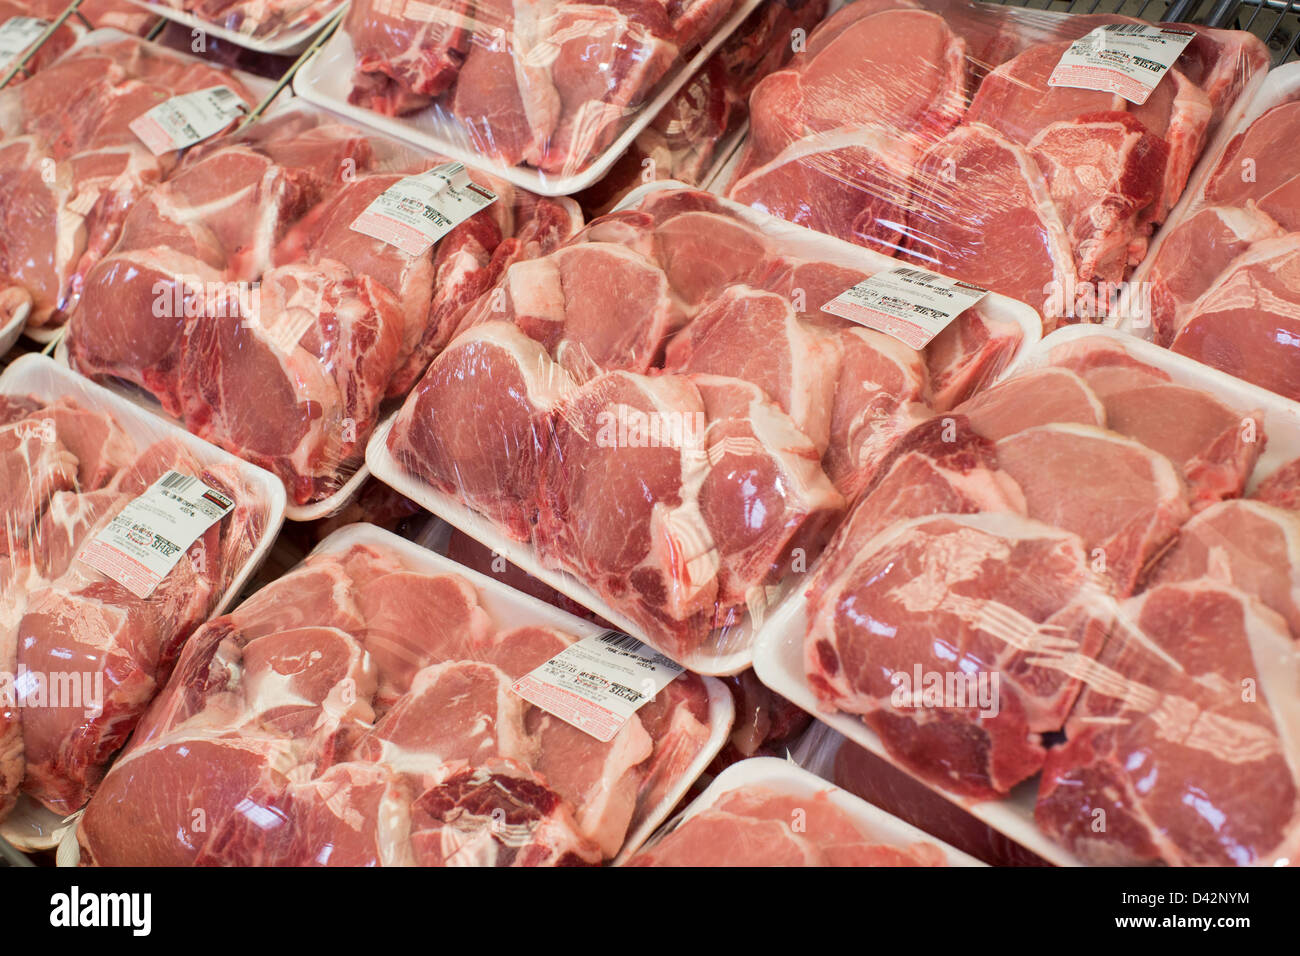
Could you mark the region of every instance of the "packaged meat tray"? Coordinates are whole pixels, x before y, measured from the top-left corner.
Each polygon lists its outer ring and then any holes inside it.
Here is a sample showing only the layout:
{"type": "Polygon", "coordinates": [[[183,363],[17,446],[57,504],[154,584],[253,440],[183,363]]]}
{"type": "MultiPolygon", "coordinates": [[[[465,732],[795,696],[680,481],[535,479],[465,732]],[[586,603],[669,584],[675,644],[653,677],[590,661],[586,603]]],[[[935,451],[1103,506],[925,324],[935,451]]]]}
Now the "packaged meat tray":
{"type": "Polygon", "coordinates": [[[1125,16],[1059,14],[956,0],[858,0],[837,10],[819,26],[787,67],[761,81],[751,94],[750,136],[718,187],[734,200],[1025,302],[1040,311],[1045,328],[1116,315],[1131,307],[1123,283],[1145,255],[1152,235],[1178,200],[1206,143],[1262,78],[1270,60],[1264,44],[1251,34],[1183,24],[1149,25],[1125,16]],[[1153,70],[1173,56],[1172,67],[1153,70]]]}
{"type": "Polygon", "coordinates": [[[744,19],[760,6],[760,0],[693,0],[683,3],[659,0],[630,4],[568,0],[540,3],[505,0],[439,0],[393,4],[383,0],[358,0],[350,6],[343,25],[294,77],[294,91],[312,102],[428,150],[460,160],[543,196],[571,195],[596,183],[744,19]]]}
{"type": "Polygon", "coordinates": [[[373,474],[529,573],[694,671],[716,675],[737,673],[749,666],[752,630],[811,561],[891,443],[914,419],[951,406],[991,383],[1038,334],[1039,323],[1029,308],[994,295],[958,315],[924,351],[821,310],[822,305],[892,263],[883,257],[704,193],[662,183],[649,185],[552,254],[512,266],[480,300],[397,414],[376,430],[366,453],[373,474]]]}
{"type": "Polygon", "coordinates": [[[707,189],[741,141],[747,125],[749,95],[756,83],[788,61],[797,47],[828,11],[828,0],[785,0],[760,4],[673,97],[599,181],[575,197],[589,218],[608,212],[636,187],[655,180],[672,180],[707,189]]]}
{"type": "Polygon", "coordinates": [[[16,86],[27,77],[53,62],[82,36],[94,28],[113,28],[130,34],[143,35],[157,19],[133,4],[132,0],[84,0],[74,15],[68,18],[42,43],[40,39],[48,26],[59,18],[69,4],[63,0],[0,0],[0,79],[7,75],[21,56],[39,44],[38,48],[7,86],[16,86]]]}
{"type": "Polygon", "coordinates": [[[295,55],[304,51],[313,39],[346,4],[346,0],[167,0],[160,2],[128,0],[155,17],[163,17],[216,38],[259,53],[275,55],[295,55]]]}
{"type": "Polygon", "coordinates": [[[369,133],[295,100],[273,110],[240,132],[193,147],[166,182],[146,192],[129,212],[118,243],[89,271],[59,353],[80,373],[142,393],[148,404],[200,436],[276,474],[286,485],[290,520],[314,520],[339,510],[365,480],[364,446],[385,402],[402,398],[449,337],[463,311],[510,263],[549,252],[581,227],[581,213],[571,200],[540,199],[511,185],[369,133]],[[402,211],[413,184],[441,198],[474,195],[480,205],[469,205],[436,242],[388,213],[390,196],[402,211]]]}
{"type": "Polygon", "coordinates": [[[761,680],[865,748],[916,777],[1029,850],[1055,863],[1266,864],[1294,857],[1300,836],[1295,719],[1300,707],[1300,611],[1294,601],[1300,576],[1300,412],[1276,395],[1104,326],[1074,326],[1043,338],[1005,381],[904,435],[822,557],[807,586],[775,613],[758,637],[754,664],[761,680]]]}
{"type": "Polygon", "coordinates": [[[683,672],[638,709],[606,744],[524,700],[511,685],[575,642],[610,633],[370,525],[352,525],[333,533],[293,572],[259,590],[226,616],[212,620],[188,642],[167,690],[159,697],[61,849],[61,861],[103,865],[516,865],[595,864],[632,851],[662,822],[725,741],[732,719],[730,695],[714,680],[683,672]]]}
{"type": "Polygon", "coordinates": [[[1122,317],[1119,327],[1294,400],[1300,400],[1300,363],[1296,362],[1300,331],[1296,305],[1300,281],[1300,161],[1293,148],[1300,131],[1300,65],[1292,63],[1271,72],[1237,124],[1224,132],[1217,149],[1207,154],[1195,184],[1164,229],[1147,260],[1133,278],[1145,296],[1146,309],[1122,317]]]}
{"type": "Polygon", "coordinates": [[[0,238],[0,327],[7,327],[26,305],[26,334],[40,342],[53,341],[77,304],[89,272],[116,242],[128,212],[151,188],[174,172],[179,159],[178,149],[155,154],[130,128],[131,123],[172,97],[225,86],[232,102],[250,110],[259,100],[245,78],[108,28],[87,33],[57,60],[20,85],[0,91],[0,206],[6,213],[4,234],[0,238]],[[69,90],[77,91],[77,109],[68,109],[69,90]]]}
{"type": "Polygon", "coordinates": [[[760,756],[737,763],[725,770],[682,814],[623,865],[672,867],[795,866],[893,867],[904,866],[981,866],[978,861],[784,759],[760,756]]]}
{"type": "Polygon", "coordinates": [[[171,670],[186,639],[210,616],[226,610],[267,552],[283,521],[284,491],[273,477],[156,418],[40,355],[17,358],[0,378],[0,658],[0,834],[26,850],[54,846],[60,821],[85,803],[171,670]]]}

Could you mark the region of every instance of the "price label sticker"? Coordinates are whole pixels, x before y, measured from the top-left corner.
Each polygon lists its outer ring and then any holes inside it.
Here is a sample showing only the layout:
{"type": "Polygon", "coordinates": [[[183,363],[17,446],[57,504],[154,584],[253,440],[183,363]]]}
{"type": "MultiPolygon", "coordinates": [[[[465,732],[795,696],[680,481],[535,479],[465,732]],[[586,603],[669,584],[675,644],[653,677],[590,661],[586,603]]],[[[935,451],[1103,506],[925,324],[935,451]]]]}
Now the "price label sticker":
{"type": "Polygon", "coordinates": [[[1137,105],[1143,104],[1178,57],[1196,34],[1191,29],[1147,24],[1108,24],[1098,28],[1071,44],[1048,79],[1048,86],[1076,88],[1113,93],[1137,105]]]}
{"type": "Polygon", "coordinates": [[[513,691],[529,702],[603,742],[611,741],[631,716],[685,669],[627,634],[609,632],[576,642],[513,684],[513,691]]]}
{"type": "Polygon", "coordinates": [[[495,201],[498,196],[472,181],[462,163],[446,163],[419,175],[404,178],[391,186],[373,201],[350,225],[352,230],[392,245],[413,257],[422,255],[435,243],[463,221],[495,201]]]}
{"type": "Polygon", "coordinates": [[[958,315],[975,305],[988,293],[987,289],[924,270],[898,267],[875,274],[823,305],[822,310],[892,336],[915,350],[921,350],[958,315]]]}
{"type": "Polygon", "coordinates": [[[199,537],[233,508],[233,500],[194,477],[169,470],[142,494],[134,499],[82,549],[77,558],[126,587],[139,598],[147,598],[199,537]]]}
{"type": "Polygon", "coordinates": [[[154,107],[131,122],[129,127],[154,155],[160,155],[191,146],[220,132],[247,110],[247,104],[230,88],[222,85],[177,96],[154,107]]]}

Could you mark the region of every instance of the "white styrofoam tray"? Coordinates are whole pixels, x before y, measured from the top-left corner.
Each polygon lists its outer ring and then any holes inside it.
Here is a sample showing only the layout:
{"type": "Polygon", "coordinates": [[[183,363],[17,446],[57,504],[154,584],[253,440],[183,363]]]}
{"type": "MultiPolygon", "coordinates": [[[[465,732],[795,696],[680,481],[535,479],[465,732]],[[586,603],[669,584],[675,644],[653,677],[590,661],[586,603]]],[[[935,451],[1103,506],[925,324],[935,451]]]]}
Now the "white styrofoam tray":
{"type": "MultiPolygon", "coordinates": [[[[1300,405],[1134,337],[1103,326],[1073,325],[1057,330],[1041,340],[1023,358],[1016,371],[1026,371],[1046,365],[1051,351],[1061,345],[1095,337],[1116,343],[1137,359],[1167,372],[1175,383],[1203,389],[1244,414],[1256,411],[1262,412],[1262,430],[1269,440],[1254,472],[1247,492],[1281,464],[1300,456],[1300,405]]],[[[825,711],[806,681],[802,649],[807,628],[806,594],[802,589],[780,607],[759,632],[754,652],[754,669],[760,681],[868,751],[907,773],[912,771],[892,758],[877,734],[853,714],[825,711]]],[[[1034,823],[1033,814],[1039,780],[1036,776],[1018,786],[1005,800],[973,801],[923,781],[929,787],[1023,847],[1058,865],[1081,865],[1073,855],[1043,834],[1034,823]]]]}
{"type": "MultiPolygon", "coordinates": [[[[715,631],[710,640],[691,654],[681,655],[662,645],[604,601],[592,588],[568,572],[544,565],[531,542],[517,542],[455,496],[435,490],[400,467],[387,448],[387,439],[398,413],[393,414],[373,432],[365,457],[373,475],[543,582],[692,670],[702,674],[721,676],[736,674],[751,666],[754,625],[750,613],[738,624],[723,631],[715,631]]],[[[874,273],[897,265],[897,261],[875,252],[798,226],[723,198],[722,204],[772,239],[784,253],[874,273]]],[[[1041,323],[1036,313],[1025,304],[991,293],[978,306],[993,318],[1019,325],[1023,341],[1000,377],[1009,374],[1025,351],[1041,338],[1041,323]]],[[[629,193],[615,209],[634,207],[651,193],[672,189],[691,188],[670,179],[646,184],[629,193]]],[[[789,582],[785,582],[768,612],[790,592],[789,582]]]]}
{"type": "Polygon", "coordinates": [[[403,117],[389,117],[349,102],[355,59],[351,36],[342,27],[298,70],[293,82],[295,93],[333,112],[430,151],[462,162],[542,196],[567,196],[578,192],[598,182],[677,92],[763,0],[742,0],[730,16],[688,60],[677,64],[658,85],[655,95],[635,109],[620,134],[579,172],[567,175],[550,175],[524,165],[510,166],[478,152],[460,122],[436,105],[403,117]]]}
{"type": "MultiPolygon", "coordinates": [[[[189,63],[202,64],[214,69],[223,69],[241,83],[251,93],[258,98],[265,97],[274,87],[274,81],[241,70],[226,68],[196,56],[154,44],[138,36],[113,28],[100,28],[84,34],[64,52],[63,56],[88,46],[98,46],[125,40],[130,40],[148,46],[150,53],[189,63]]],[[[23,328],[22,332],[26,337],[42,345],[47,345],[58,338],[62,333],[64,325],[37,328],[23,328]]],[[[0,345],[4,341],[0,335],[0,345]]],[[[259,105],[254,101],[253,107],[259,105]]]]}
{"type": "MultiPolygon", "coordinates": [[[[1204,192],[1226,149],[1237,135],[1244,132],[1264,113],[1276,106],[1300,97],[1300,62],[1293,62],[1278,67],[1257,80],[1253,95],[1243,95],[1228,115],[1191,174],[1182,197],[1165,221],[1131,279],[1134,288],[1146,281],[1164,242],[1180,225],[1205,206],[1204,192]]],[[[1149,315],[1138,322],[1132,314],[1124,314],[1113,324],[1120,329],[1150,342],[1154,334],[1149,315]]],[[[1296,160],[1296,171],[1300,174],[1300,156],[1296,160]]]]}
{"type": "MultiPolygon", "coordinates": [[[[312,550],[312,555],[344,552],[355,545],[366,545],[396,553],[406,565],[423,573],[460,575],[474,587],[482,607],[499,627],[539,625],[583,638],[606,633],[606,629],[516,590],[491,577],[468,568],[444,556],[370,524],[360,523],[346,526],[331,533],[312,550]]],[[[704,677],[709,697],[709,738],[662,800],[630,829],[617,860],[634,852],[661,825],[726,743],[734,720],[734,701],[727,687],[717,679],[704,677]]],[[[58,857],[59,865],[74,864],[80,859],[74,826],[65,831],[58,857]]]]}
{"type": "Polygon", "coordinates": [[[825,791],[831,803],[846,814],[872,841],[893,846],[902,846],[922,842],[937,846],[942,850],[950,866],[983,867],[984,863],[819,777],[791,761],[773,757],[756,757],[737,762],[720,773],[675,821],[655,835],[656,842],[696,815],[712,807],[725,793],[748,786],[764,788],[781,794],[810,799],[825,791]]]}
{"type": "MultiPolygon", "coordinates": [[[[47,402],[66,395],[84,407],[111,414],[142,452],[148,445],[165,438],[174,438],[187,447],[201,464],[223,464],[233,469],[266,506],[266,523],[256,547],[237,571],[209,616],[218,616],[228,609],[270,549],[284,521],[285,495],[282,483],[268,472],[247,463],[161,419],[141,412],[135,405],[107,389],[93,383],[44,356],[32,354],[19,357],[0,376],[0,395],[33,395],[47,402]]],[[[66,825],[64,818],[23,797],[11,815],[0,826],[0,836],[20,849],[32,851],[52,848],[66,825]]]]}
{"type": "Polygon", "coordinates": [[[315,36],[330,22],[332,17],[346,4],[347,0],[321,0],[320,5],[325,7],[320,18],[302,27],[286,29],[279,28],[262,37],[230,29],[175,7],[146,0],[131,0],[132,3],[168,20],[173,21],[243,48],[265,54],[290,56],[299,54],[305,50],[315,36]]]}

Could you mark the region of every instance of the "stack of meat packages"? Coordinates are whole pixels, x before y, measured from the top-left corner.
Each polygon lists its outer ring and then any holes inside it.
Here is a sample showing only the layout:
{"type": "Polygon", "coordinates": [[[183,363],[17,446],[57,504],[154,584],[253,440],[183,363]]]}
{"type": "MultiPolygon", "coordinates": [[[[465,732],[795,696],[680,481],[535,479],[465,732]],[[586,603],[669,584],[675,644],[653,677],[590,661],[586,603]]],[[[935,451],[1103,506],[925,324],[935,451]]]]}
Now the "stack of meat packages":
{"type": "Polygon", "coordinates": [[[609,211],[629,192],[645,182],[670,179],[694,186],[707,187],[706,177],[725,157],[719,150],[739,131],[747,119],[749,96],[757,82],[785,64],[793,54],[799,36],[806,36],[826,14],[829,0],[784,0],[760,4],[664,107],[600,181],[576,196],[589,218],[609,211]]]}
{"type": "MultiPolygon", "coordinates": [[[[32,56],[9,85],[14,85],[53,62],[90,29],[114,29],[130,34],[143,35],[158,18],[130,0],[83,0],[76,15],[66,20],[32,56]]],[[[60,0],[0,0],[0,27],[14,18],[41,20],[47,24],[56,19],[68,5],[60,0]]],[[[13,61],[0,63],[0,77],[13,66],[13,61]]]]}
{"type": "Polygon", "coordinates": [[[1300,366],[1295,349],[1300,342],[1300,320],[1296,319],[1300,291],[1300,163],[1293,151],[1294,137],[1300,134],[1300,97],[1293,91],[1273,103],[1231,139],[1193,203],[1167,228],[1143,276],[1150,285],[1152,335],[1156,343],[1291,398],[1300,401],[1300,366]]]}
{"type": "Polygon", "coordinates": [[[740,650],[746,610],[760,618],[783,579],[806,569],[849,502],[865,487],[885,450],[913,421],[950,408],[998,375],[1021,343],[1021,326],[973,309],[963,313],[920,354],[885,335],[822,312],[823,304],[863,280],[869,270],[821,260],[827,245],[859,262],[857,250],[809,233],[796,241],[773,238],[751,221],[765,218],[703,192],[663,188],[635,207],[601,217],[551,255],[515,264],[465,317],[464,324],[408,398],[387,437],[398,473],[491,519],[502,534],[531,548],[540,564],[572,573],[662,651],[682,661],[740,650]]]}
{"type": "Polygon", "coordinates": [[[482,176],[474,180],[499,197],[418,256],[350,228],[378,197],[405,177],[438,166],[436,158],[417,157],[317,114],[291,107],[238,133],[194,146],[166,181],[142,196],[125,215],[119,241],[85,276],[66,340],[71,366],[89,377],[129,383],[145,390],[190,431],[273,473],[285,483],[291,504],[304,505],[331,497],[355,474],[384,398],[404,395],[445,341],[464,309],[514,261],[550,251],[582,225],[577,205],[568,200],[544,200],[482,176]]]}
{"type": "Polygon", "coordinates": [[[1025,371],[916,428],[898,442],[824,556],[809,589],[804,654],[807,682],[825,709],[860,715],[899,766],[964,800],[999,799],[1038,774],[1038,826],[1082,859],[1096,863],[1247,864],[1293,857],[1300,839],[1300,785],[1294,730],[1300,659],[1300,516],[1290,509],[1296,493],[1294,466],[1253,474],[1268,437],[1260,409],[1234,407],[1134,356],[1113,336],[1077,338],[1050,349],[1042,366],[1025,371]],[[926,707],[921,691],[931,675],[960,674],[997,682],[990,699],[969,697],[926,707]]]}
{"type": "Polygon", "coordinates": [[[628,117],[652,95],[658,84],[708,40],[736,7],[736,0],[650,0],[634,3],[608,3],[595,0],[444,0],[403,6],[382,0],[360,0],[351,6],[345,24],[356,58],[352,102],[392,117],[432,108],[437,115],[455,118],[475,152],[510,166],[524,163],[552,176],[572,175],[584,169],[625,127],[628,117]]]}
{"type": "Polygon", "coordinates": [[[91,269],[114,247],[127,214],[149,190],[173,172],[179,159],[175,152],[155,156],[128,126],[133,120],[174,96],[224,84],[251,107],[257,100],[230,74],[171,55],[141,41],[109,38],[108,42],[81,44],[18,86],[0,91],[0,326],[27,309],[27,331],[49,335],[64,325],[80,300],[91,269]]]}
{"type": "Polygon", "coordinates": [[[592,865],[616,856],[632,829],[661,814],[711,736],[708,686],[696,674],[682,674],[635,713],[606,744],[515,696],[510,685],[573,643],[575,636],[489,607],[488,596],[466,577],[412,561],[371,528],[369,542],[325,547],[295,571],[261,590],[232,613],[211,621],[187,643],[171,685],[156,702],[82,818],[79,835],[84,861],[105,865],[592,865]]]}
{"type": "Polygon", "coordinates": [[[113,755],[123,746],[155,693],[165,684],[186,638],[206,620],[271,523],[270,506],[229,464],[202,462],[184,445],[160,430],[146,444],[133,439],[109,411],[66,395],[48,401],[32,395],[0,394],[0,820],[9,813],[20,793],[62,816],[78,809],[88,800],[113,755]],[[77,558],[82,548],[138,496],[170,470],[197,479],[234,501],[234,507],[188,547],[179,562],[145,598],[77,558]]]}
{"type": "Polygon", "coordinates": [[[1105,24],[1139,23],[1124,17],[1055,15],[951,0],[857,0],[825,19],[788,67],[759,82],[750,99],[751,133],[728,188],[729,197],[781,217],[1009,295],[1038,309],[1048,330],[1063,322],[1095,319],[1129,305],[1115,288],[1145,256],[1151,235],[1183,192],[1191,169],[1228,109],[1268,63],[1267,49],[1252,34],[1188,27],[1196,34],[1142,106],[1110,93],[1048,85],[1048,79],[1074,40],[1105,24]]]}

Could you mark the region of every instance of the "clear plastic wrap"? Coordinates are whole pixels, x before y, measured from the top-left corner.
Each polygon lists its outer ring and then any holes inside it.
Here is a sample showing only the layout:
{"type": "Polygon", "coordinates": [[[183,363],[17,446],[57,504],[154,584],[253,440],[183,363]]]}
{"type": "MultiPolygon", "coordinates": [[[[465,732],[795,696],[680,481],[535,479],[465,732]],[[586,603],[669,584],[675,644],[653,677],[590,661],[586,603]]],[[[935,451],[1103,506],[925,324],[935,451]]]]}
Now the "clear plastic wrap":
{"type": "Polygon", "coordinates": [[[608,212],[636,187],[650,181],[670,179],[705,189],[738,144],[747,121],[749,95],[757,82],[786,63],[802,41],[828,11],[828,0],[781,0],[760,5],[673,97],[599,182],[575,196],[589,218],[608,212]]]}
{"type": "Polygon", "coordinates": [[[128,212],[152,186],[166,179],[177,167],[178,151],[155,156],[128,126],[134,119],[174,96],[218,86],[228,87],[251,109],[258,99],[238,76],[110,29],[87,34],[55,62],[18,86],[0,91],[0,207],[5,213],[4,234],[0,236],[0,327],[26,309],[26,331],[41,341],[51,341],[78,303],[89,271],[115,244],[128,212]],[[68,104],[70,90],[78,91],[74,105],[68,104]]]}
{"type": "Polygon", "coordinates": [[[1009,379],[902,437],[816,567],[808,590],[774,616],[759,639],[754,662],[760,678],[855,741],[925,782],[1023,846],[1053,862],[1207,864],[1263,864],[1294,857],[1300,835],[1296,733],[1300,711],[1300,613],[1294,599],[1300,580],[1300,515],[1275,504],[1294,483],[1300,416],[1272,394],[1117,332],[1077,326],[1058,331],[1034,348],[1009,379]]]}
{"type": "Polygon", "coordinates": [[[748,667],[752,630],[806,568],[893,440],[918,416],[925,417],[990,384],[1037,333],[1038,321],[1029,308],[993,295],[960,315],[921,353],[888,336],[821,311],[822,305],[890,262],[875,254],[675,184],[653,184],[548,256],[514,265],[478,303],[395,417],[376,433],[367,454],[372,473],[527,571],[695,671],[734,674],[748,667]]]}
{"type": "Polygon", "coordinates": [[[515,696],[510,685],[574,641],[605,631],[369,525],[353,525],[332,534],[298,569],[255,593],[233,612],[209,622],[187,645],[167,690],[160,696],[79,821],[80,862],[103,865],[539,865],[599,863],[635,849],[664,819],[721,745],[731,724],[730,698],[718,683],[684,672],[635,713],[610,742],[604,744],[515,696]]]}
{"type": "Polygon", "coordinates": [[[638,0],[632,3],[579,0],[532,2],[509,0],[438,0],[395,4],[382,0],[359,0],[350,6],[343,26],[295,77],[295,90],[309,99],[433,151],[444,153],[546,195],[568,195],[595,183],[700,65],[762,0],[638,0]]]}
{"type": "Polygon", "coordinates": [[[1237,124],[1225,134],[1202,166],[1198,179],[1161,234],[1153,250],[1133,280],[1145,289],[1149,310],[1122,317],[1120,327],[1294,400],[1300,400],[1300,323],[1296,317],[1300,292],[1300,161],[1293,147],[1300,130],[1300,65],[1289,64],[1271,72],[1237,124]]]}
{"type": "Polygon", "coordinates": [[[283,520],[284,493],[272,477],[158,419],[39,355],[16,360],[0,377],[0,665],[0,819],[8,816],[20,796],[25,803],[2,827],[7,838],[21,846],[41,846],[50,823],[82,807],[169,674],[186,639],[212,614],[228,606],[268,549],[283,520]],[[184,549],[175,563],[144,595],[131,575],[102,573],[84,549],[107,532],[118,516],[170,470],[202,483],[234,503],[192,541],[170,541],[145,525],[135,526],[159,547],[184,549]]]}
{"type": "Polygon", "coordinates": [[[1124,16],[1068,15],[951,0],[856,0],[827,17],[789,67],[762,80],[751,95],[751,133],[726,182],[726,195],[757,208],[1025,301],[1040,311],[1047,331],[1064,322],[1090,321],[1130,306],[1122,284],[1146,253],[1150,236],[1177,201],[1206,142],[1268,66],[1268,49],[1252,34],[1177,24],[1195,35],[1141,105],[1118,95],[1047,84],[1071,42],[1107,25],[1130,31],[1142,22],[1124,16]]]}
{"type": "Polygon", "coordinates": [[[344,4],[344,0],[130,0],[156,17],[165,17],[228,42],[262,53],[291,54],[301,52],[313,37],[344,4]]]}
{"type": "Polygon", "coordinates": [[[624,864],[630,866],[692,867],[705,866],[824,866],[869,867],[980,865],[977,861],[786,760],[760,756],[728,767],[683,813],[624,864]]]}
{"type": "Polygon", "coordinates": [[[192,150],[165,183],[150,191],[131,210],[115,248],[85,274],[84,287],[66,339],[66,358],[83,375],[126,382],[144,390],[191,431],[276,474],[287,485],[291,520],[313,519],[337,510],[364,480],[363,451],[384,400],[404,395],[448,338],[463,312],[510,263],[553,250],[582,224],[577,205],[567,200],[544,200],[476,172],[471,178],[498,197],[418,255],[349,228],[374,200],[405,177],[439,166],[439,161],[295,103],[228,137],[212,140],[192,150]]]}

